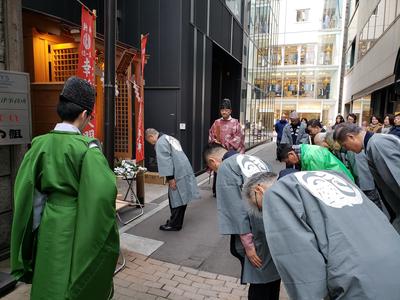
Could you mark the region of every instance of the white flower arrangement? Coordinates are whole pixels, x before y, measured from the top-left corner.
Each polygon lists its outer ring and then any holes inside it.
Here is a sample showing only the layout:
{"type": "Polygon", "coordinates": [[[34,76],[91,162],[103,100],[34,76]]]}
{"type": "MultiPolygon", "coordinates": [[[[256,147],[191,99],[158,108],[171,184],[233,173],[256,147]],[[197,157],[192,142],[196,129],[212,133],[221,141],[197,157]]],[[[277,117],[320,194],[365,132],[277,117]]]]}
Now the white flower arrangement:
{"type": "Polygon", "coordinates": [[[114,172],[117,176],[121,176],[127,178],[135,178],[138,172],[146,172],[147,170],[145,167],[139,166],[130,161],[122,160],[119,166],[114,167],[114,172]]]}

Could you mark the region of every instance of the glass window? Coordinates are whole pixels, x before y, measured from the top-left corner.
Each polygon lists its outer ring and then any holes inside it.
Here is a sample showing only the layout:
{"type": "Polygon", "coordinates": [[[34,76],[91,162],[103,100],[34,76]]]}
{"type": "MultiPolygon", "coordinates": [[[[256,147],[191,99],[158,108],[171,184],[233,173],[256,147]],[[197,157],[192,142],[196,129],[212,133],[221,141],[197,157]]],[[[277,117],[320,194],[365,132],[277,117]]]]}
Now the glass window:
{"type": "Polygon", "coordinates": [[[275,100],[275,112],[274,116],[275,122],[279,120],[282,114],[281,111],[281,101],[279,101],[275,100]]]}
{"type": "Polygon", "coordinates": [[[331,72],[325,71],[321,71],[317,73],[317,78],[316,80],[317,84],[317,88],[316,90],[318,99],[328,99],[332,96],[330,94],[331,88],[331,84],[332,76],[331,72]]]}
{"type": "Polygon", "coordinates": [[[319,45],[319,59],[318,64],[323,65],[328,65],[332,64],[333,45],[333,43],[324,43],[319,45]]]}
{"type": "Polygon", "coordinates": [[[309,21],[310,8],[307,9],[300,9],[296,11],[296,21],[299,22],[305,22],[309,21]]]}
{"type": "Polygon", "coordinates": [[[315,64],[315,45],[313,44],[307,44],[305,45],[301,45],[300,56],[300,64],[305,65],[311,65],[315,64]]]}
{"type": "Polygon", "coordinates": [[[241,22],[241,20],[242,0],[225,0],[225,2],[228,7],[233,14],[234,15],[235,15],[237,19],[241,22]]]}
{"type": "Polygon", "coordinates": [[[283,101],[282,108],[282,113],[285,113],[288,117],[290,113],[297,110],[297,108],[295,103],[285,103],[285,101],[283,101]]]}
{"type": "Polygon", "coordinates": [[[274,96],[279,97],[282,95],[282,74],[280,73],[275,73],[275,74],[274,78],[272,78],[270,83],[269,88],[270,93],[274,96]]]}
{"type": "Polygon", "coordinates": [[[359,40],[359,46],[358,50],[359,52],[358,59],[360,59],[365,55],[369,48],[368,47],[369,43],[368,42],[368,28],[369,23],[367,23],[364,27],[360,35],[359,40]]]}
{"type": "Polygon", "coordinates": [[[376,21],[375,34],[374,38],[375,40],[379,38],[382,34],[384,29],[384,22],[385,4],[385,0],[381,0],[377,8],[374,12],[374,13],[376,16],[376,21]]]}
{"type": "Polygon", "coordinates": [[[384,26],[384,30],[386,30],[391,24],[394,20],[396,15],[396,1],[398,0],[386,0],[385,19],[384,26]]]}
{"type": "Polygon", "coordinates": [[[305,98],[315,98],[315,74],[312,70],[307,72],[301,72],[300,75],[299,92],[299,96],[305,98]]]}
{"type": "Polygon", "coordinates": [[[330,127],[331,126],[335,123],[336,112],[335,109],[335,103],[324,103],[322,107],[322,124],[330,127]]]}
{"type": "Polygon", "coordinates": [[[347,71],[353,67],[355,58],[355,38],[352,43],[350,48],[347,50],[346,55],[346,71],[347,71]]]}
{"type": "Polygon", "coordinates": [[[296,72],[286,72],[284,73],[283,90],[283,96],[286,98],[291,98],[296,97],[297,99],[298,91],[298,73],[296,72]]]}
{"type": "Polygon", "coordinates": [[[284,50],[285,56],[285,62],[284,60],[285,65],[297,65],[298,55],[298,53],[297,46],[285,46],[284,50]]]}
{"type": "Polygon", "coordinates": [[[323,2],[325,2],[323,11],[322,16],[322,28],[325,29],[332,29],[337,28],[340,24],[340,11],[341,7],[340,3],[337,2],[339,1],[331,0],[327,0],[323,2]]]}
{"type": "Polygon", "coordinates": [[[282,61],[282,48],[278,46],[277,48],[276,46],[272,48],[272,52],[273,64],[277,65],[281,65],[282,61]]]}
{"type": "Polygon", "coordinates": [[[400,0],[397,0],[397,9],[396,16],[399,16],[400,14],[400,0]]]}

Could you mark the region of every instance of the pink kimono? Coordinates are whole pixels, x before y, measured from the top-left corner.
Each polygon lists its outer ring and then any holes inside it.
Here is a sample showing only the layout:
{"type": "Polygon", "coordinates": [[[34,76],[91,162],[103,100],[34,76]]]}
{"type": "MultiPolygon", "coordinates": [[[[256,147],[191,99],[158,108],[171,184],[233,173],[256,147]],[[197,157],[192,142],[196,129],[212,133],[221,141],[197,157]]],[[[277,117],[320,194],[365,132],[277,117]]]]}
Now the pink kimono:
{"type": "Polygon", "coordinates": [[[245,151],[244,140],[244,136],[243,131],[241,125],[238,120],[231,117],[227,120],[222,119],[224,118],[217,119],[212,126],[209,131],[209,143],[212,143],[218,141],[222,146],[228,150],[235,150],[240,153],[244,153],[245,151]]]}

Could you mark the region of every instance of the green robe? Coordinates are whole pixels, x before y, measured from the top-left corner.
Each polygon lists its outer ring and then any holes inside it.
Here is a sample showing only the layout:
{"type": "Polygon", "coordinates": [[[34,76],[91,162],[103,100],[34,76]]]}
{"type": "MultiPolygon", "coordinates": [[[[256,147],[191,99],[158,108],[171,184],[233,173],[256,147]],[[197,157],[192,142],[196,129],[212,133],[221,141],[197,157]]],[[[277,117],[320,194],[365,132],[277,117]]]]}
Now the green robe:
{"type": "Polygon", "coordinates": [[[346,167],[337,157],[330,152],[327,148],[314,145],[302,144],[300,145],[301,163],[301,171],[314,171],[331,170],[341,172],[345,174],[354,183],[354,178],[350,171],[346,167]]]}
{"type": "Polygon", "coordinates": [[[25,156],[16,179],[14,193],[14,212],[11,241],[11,263],[12,273],[19,281],[32,282],[31,299],[61,300],[66,299],[108,299],[112,291],[112,279],[119,252],[119,237],[115,217],[116,180],[102,153],[98,147],[92,147],[94,140],[72,132],[51,131],[51,133],[35,138],[30,149],[25,156]],[[34,230],[34,199],[38,192],[46,195],[39,227],[34,230]]]}

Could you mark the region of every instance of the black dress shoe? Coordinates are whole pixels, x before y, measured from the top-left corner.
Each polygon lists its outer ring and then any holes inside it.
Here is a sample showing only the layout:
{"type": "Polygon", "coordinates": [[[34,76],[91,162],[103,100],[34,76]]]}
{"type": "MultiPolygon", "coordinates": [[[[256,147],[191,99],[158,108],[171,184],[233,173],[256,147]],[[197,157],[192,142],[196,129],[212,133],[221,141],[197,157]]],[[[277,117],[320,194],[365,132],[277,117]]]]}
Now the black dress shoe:
{"type": "Polygon", "coordinates": [[[166,224],[165,225],[161,225],[159,228],[160,230],[167,231],[179,231],[183,228],[181,226],[177,226],[177,227],[170,226],[166,224]]]}

